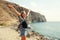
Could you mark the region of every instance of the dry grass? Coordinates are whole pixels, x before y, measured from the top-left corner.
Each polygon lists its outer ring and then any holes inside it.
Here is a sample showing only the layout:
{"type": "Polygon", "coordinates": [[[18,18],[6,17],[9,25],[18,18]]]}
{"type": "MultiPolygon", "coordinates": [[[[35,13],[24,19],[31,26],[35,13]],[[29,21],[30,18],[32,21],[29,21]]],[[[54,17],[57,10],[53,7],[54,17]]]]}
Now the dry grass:
{"type": "Polygon", "coordinates": [[[0,21],[0,26],[6,26],[17,25],[18,21],[17,23],[17,20],[13,20],[9,21],[0,21]]]}

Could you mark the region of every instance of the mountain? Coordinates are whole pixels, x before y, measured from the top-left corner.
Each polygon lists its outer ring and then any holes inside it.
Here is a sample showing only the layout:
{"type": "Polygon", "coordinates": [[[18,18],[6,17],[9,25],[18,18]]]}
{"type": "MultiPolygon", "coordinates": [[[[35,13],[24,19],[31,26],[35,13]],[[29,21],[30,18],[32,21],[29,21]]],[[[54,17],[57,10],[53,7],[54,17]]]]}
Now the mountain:
{"type": "MultiPolygon", "coordinates": [[[[3,0],[0,0],[0,25],[14,25],[19,23],[19,18],[18,17],[13,10],[14,9],[10,9],[7,5],[9,4],[13,5],[18,12],[20,12],[24,10],[25,10],[27,14],[29,9],[30,11],[30,9],[25,8],[17,4],[3,0]]],[[[35,12],[31,10],[29,16],[26,18],[28,23],[37,22],[46,22],[46,20],[45,16],[37,12],[35,12]]]]}

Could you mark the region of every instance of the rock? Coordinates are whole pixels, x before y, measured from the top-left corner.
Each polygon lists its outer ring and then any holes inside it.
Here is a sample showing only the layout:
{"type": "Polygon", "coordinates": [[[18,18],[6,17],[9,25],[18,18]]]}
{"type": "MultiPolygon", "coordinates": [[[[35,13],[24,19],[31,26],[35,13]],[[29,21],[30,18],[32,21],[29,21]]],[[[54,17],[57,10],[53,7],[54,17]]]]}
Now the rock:
{"type": "Polygon", "coordinates": [[[33,23],[34,22],[46,22],[46,20],[45,16],[40,14],[40,13],[32,11],[30,12],[32,19],[31,17],[33,23]]]}
{"type": "MultiPolygon", "coordinates": [[[[18,17],[13,10],[14,9],[11,9],[6,5],[10,4],[14,6],[17,11],[21,13],[21,11],[25,10],[27,14],[29,9],[30,11],[30,9],[25,8],[14,3],[13,3],[6,1],[0,1],[0,25],[14,25],[19,23],[19,18],[18,17]]],[[[29,16],[27,17],[27,21],[28,23],[33,22],[45,22],[46,20],[45,16],[40,14],[41,13],[35,12],[31,10],[29,16]]]]}
{"type": "Polygon", "coordinates": [[[30,34],[28,33],[26,37],[30,38],[30,34]]]}
{"type": "MultiPolygon", "coordinates": [[[[3,28],[0,28],[0,40],[20,40],[21,38],[18,34],[18,32],[13,29],[10,28],[12,27],[7,27],[3,28]],[[5,32],[6,32],[6,33],[5,34],[5,32]],[[6,37],[6,35],[7,35],[7,36],[6,37]]],[[[32,32],[31,30],[29,33],[29,36],[27,36],[27,40],[46,40],[48,39],[43,36],[45,35],[41,35],[34,31],[33,33],[35,34],[31,35],[30,33],[32,33],[32,32]],[[37,37],[36,35],[37,33],[37,37]],[[39,35],[40,35],[40,36],[39,37],[39,35]]],[[[20,33],[19,32],[19,34],[20,34],[20,33]]]]}

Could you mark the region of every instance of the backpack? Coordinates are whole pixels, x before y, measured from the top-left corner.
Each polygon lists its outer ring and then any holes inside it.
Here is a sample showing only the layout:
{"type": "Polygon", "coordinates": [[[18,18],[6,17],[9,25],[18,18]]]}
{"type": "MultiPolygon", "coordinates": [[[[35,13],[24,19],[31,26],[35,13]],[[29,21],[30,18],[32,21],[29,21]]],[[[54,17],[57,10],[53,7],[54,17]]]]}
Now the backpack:
{"type": "Polygon", "coordinates": [[[26,21],[24,21],[21,23],[22,27],[23,28],[27,28],[28,26],[26,21]]]}
{"type": "Polygon", "coordinates": [[[27,22],[26,21],[22,21],[18,26],[18,30],[22,29],[23,28],[28,28],[27,22]]]}

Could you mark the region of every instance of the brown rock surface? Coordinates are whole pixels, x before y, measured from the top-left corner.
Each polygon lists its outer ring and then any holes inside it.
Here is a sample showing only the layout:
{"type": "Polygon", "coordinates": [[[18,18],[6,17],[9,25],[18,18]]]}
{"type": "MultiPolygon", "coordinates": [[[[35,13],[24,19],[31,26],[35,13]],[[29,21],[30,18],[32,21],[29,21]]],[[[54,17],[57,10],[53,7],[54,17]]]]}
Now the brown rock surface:
{"type": "MultiPolygon", "coordinates": [[[[13,3],[6,1],[0,1],[0,25],[13,25],[19,23],[17,22],[19,18],[18,17],[13,10],[14,9],[11,9],[6,5],[11,4],[16,8],[16,9],[19,13],[20,12],[24,10],[25,10],[27,14],[29,9],[25,8],[14,3],[13,3]]],[[[27,18],[27,22],[45,22],[46,20],[45,16],[40,14],[40,13],[35,12],[31,10],[29,16],[27,18]]]]}

